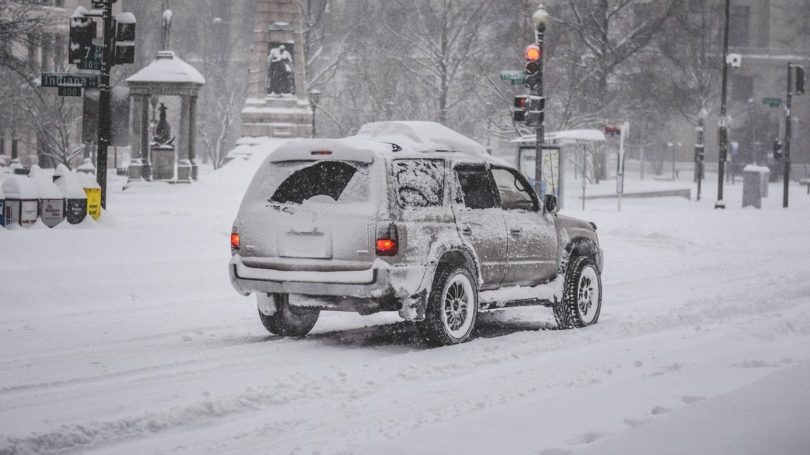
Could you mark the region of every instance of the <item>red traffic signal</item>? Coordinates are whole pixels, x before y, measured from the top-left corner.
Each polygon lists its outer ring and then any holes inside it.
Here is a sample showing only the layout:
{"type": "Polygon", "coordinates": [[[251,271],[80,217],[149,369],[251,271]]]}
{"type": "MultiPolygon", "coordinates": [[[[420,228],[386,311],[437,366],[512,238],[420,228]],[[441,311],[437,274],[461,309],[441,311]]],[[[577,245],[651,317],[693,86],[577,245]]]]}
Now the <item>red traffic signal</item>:
{"type": "Polygon", "coordinates": [[[526,47],[524,54],[527,62],[526,65],[526,70],[528,74],[534,74],[539,71],[540,63],[542,56],[542,52],[539,46],[535,44],[533,44],[526,47]]]}

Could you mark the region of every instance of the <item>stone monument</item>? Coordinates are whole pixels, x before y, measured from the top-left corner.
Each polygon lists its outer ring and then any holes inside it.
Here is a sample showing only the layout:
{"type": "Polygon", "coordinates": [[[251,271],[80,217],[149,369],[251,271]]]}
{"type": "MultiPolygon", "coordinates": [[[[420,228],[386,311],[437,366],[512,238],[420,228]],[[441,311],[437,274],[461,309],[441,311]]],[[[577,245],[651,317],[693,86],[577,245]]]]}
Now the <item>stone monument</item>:
{"type": "Polygon", "coordinates": [[[312,137],[312,112],[304,86],[305,76],[301,11],[297,0],[258,0],[255,20],[253,49],[249,77],[248,98],[241,114],[241,136],[246,137],[312,137]]]}

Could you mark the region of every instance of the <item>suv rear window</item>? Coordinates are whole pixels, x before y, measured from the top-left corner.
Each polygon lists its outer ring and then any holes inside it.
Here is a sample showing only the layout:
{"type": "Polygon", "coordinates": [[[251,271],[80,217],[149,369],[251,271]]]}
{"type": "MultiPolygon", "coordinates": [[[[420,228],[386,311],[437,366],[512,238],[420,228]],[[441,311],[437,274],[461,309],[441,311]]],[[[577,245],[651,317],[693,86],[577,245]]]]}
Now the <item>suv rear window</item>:
{"type": "Polygon", "coordinates": [[[322,162],[289,162],[272,164],[270,174],[265,181],[266,194],[270,192],[274,183],[282,181],[273,191],[269,199],[272,202],[298,204],[318,196],[325,196],[337,202],[355,202],[367,200],[368,188],[368,166],[357,163],[350,163],[336,161],[322,162]]]}
{"type": "Polygon", "coordinates": [[[396,188],[396,195],[399,206],[405,208],[416,208],[441,206],[443,202],[444,182],[444,161],[435,159],[401,159],[393,161],[392,167],[396,188]]]}

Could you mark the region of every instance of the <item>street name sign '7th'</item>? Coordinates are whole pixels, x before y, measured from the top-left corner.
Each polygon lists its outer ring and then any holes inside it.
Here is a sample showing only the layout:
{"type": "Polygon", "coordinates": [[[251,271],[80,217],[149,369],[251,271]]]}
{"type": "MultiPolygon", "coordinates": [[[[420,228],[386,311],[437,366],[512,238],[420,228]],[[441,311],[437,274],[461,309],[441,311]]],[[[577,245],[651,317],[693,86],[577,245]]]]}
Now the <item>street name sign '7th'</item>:
{"type": "Polygon", "coordinates": [[[75,73],[59,73],[43,72],[41,75],[41,87],[58,87],[65,86],[70,87],[97,88],[99,84],[99,74],[75,73]]]}

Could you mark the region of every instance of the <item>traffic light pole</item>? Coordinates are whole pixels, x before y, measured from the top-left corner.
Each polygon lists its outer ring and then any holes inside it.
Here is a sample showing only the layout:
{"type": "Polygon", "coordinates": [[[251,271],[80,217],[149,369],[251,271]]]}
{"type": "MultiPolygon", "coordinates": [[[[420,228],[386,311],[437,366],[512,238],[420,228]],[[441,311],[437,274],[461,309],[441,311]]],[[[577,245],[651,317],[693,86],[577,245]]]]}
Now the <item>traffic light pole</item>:
{"type": "Polygon", "coordinates": [[[101,189],[101,202],[102,208],[106,209],[107,183],[107,165],[108,149],[111,139],[111,98],[110,75],[113,64],[113,42],[114,26],[112,18],[112,5],[115,0],[105,0],[103,6],[103,48],[99,86],[99,103],[98,132],[96,166],[97,181],[101,189]]]}
{"type": "Polygon", "coordinates": [[[725,28],[724,32],[723,61],[722,83],[721,96],[721,105],[719,135],[718,181],[718,196],[715,205],[715,209],[725,209],[725,204],[723,200],[724,168],[728,153],[728,145],[727,98],[728,74],[728,64],[727,60],[729,43],[729,34],[730,0],[725,0],[725,28]]]}
{"type": "MultiPolygon", "coordinates": [[[[544,115],[541,115],[536,127],[535,182],[535,192],[540,196],[542,191],[543,171],[543,154],[544,132],[544,115]]],[[[537,27],[536,32],[536,44],[540,50],[540,57],[538,61],[538,70],[536,74],[536,84],[532,86],[531,95],[537,99],[543,100],[543,75],[544,31],[537,27]]]]}
{"type": "Polygon", "coordinates": [[[783,192],[783,208],[788,208],[789,200],[789,188],[791,161],[790,158],[790,151],[792,131],[792,120],[791,115],[793,86],[792,85],[792,63],[788,63],[786,106],[785,104],[786,116],[785,136],[784,145],[784,153],[783,157],[784,161],[783,192]]]}

